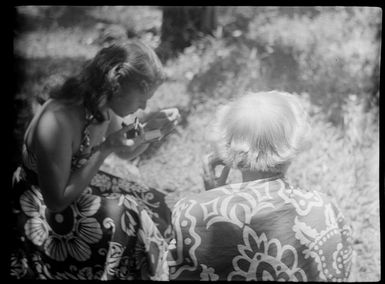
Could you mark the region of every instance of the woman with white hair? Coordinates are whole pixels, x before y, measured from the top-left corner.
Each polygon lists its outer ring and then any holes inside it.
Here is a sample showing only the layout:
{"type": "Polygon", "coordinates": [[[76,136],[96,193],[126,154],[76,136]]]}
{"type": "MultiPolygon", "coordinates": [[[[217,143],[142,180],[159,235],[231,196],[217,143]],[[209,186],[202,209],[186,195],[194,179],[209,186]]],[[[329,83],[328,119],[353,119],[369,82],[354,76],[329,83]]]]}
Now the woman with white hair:
{"type": "Polygon", "coordinates": [[[237,280],[316,281],[343,281],[349,278],[353,253],[351,243],[351,228],[345,224],[344,217],[334,204],[322,193],[308,189],[293,188],[285,178],[285,174],[292,160],[299,153],[309,147],[310,124],[298,98],[288,93],[273,91],[248,94],[235,101],[228,104],[219,110],[208,139],[213,145],[214,151],[207,158],[204,170],[206,191],[197,195],[180,200],[174,207],[172,218],[175,239],[169,252],[170,280],[237,280]],[[239,169],[242,175],[242,182],[235,184],[225,184],[230,169],[239,169]],[[217,179],[214,174],[215,167],[220,164],[225,165],[221,175],[217,179]]]}

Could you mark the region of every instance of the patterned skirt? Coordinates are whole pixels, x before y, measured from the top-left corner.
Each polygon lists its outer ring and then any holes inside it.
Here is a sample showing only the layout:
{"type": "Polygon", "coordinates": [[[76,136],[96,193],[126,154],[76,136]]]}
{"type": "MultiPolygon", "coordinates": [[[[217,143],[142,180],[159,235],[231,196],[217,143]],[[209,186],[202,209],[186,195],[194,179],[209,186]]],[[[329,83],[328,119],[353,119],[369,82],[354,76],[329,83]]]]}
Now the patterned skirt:
{"type": "Polygon", "coordinates": [[[168,280],[168,268],[166,258],[168,241],[171,237],[171,212],[165,203],[164,194],[158,191],[115,176],[102,171],[98,172],[81,196],[62,212],[51,212],[44,203],[41,192],[36,182],[31,182],[24,170],[19,168],[17,181],[13,189],[15,194],[14,198],[13,213],[16,239],[10,261],[10,274],[12,278],[23,279],[103,279],[139,279],[168,280]]]}

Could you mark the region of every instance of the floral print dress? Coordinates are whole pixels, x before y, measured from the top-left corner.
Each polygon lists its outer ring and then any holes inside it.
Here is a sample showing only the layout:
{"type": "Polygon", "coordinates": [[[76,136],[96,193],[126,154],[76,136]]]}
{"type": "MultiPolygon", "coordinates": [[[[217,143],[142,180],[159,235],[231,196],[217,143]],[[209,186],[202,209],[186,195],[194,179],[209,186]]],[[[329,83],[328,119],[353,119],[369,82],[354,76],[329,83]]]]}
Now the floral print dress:
{"type": "Polygon", "coordinates": [[[342,282],[348,279],[351,268],[353,252],[352,248],[351,229],[345,222],[342,214],[326,196],[316,191],[308,191],[292,187],[280,176],[273,178],[224,186],[178,201],[173,210],[172,219],[176,238],[171,242],[168,256],[171,280],[220,280],[231,281],[235,280],[260,281],[331,281],[342,282]]]}
{"type": "MultiPolygon", "coordinates": [[[[52,212],[46,207],[37,181],[36,160],[33,154],[24,145],[23,154],[23,165],[14,173],[13,207],[16,241],[10,260],[10,273],[12,278],[43,279],[94,279],[101,280],[120,279],[133,280],[137,279],[168,280],[168,267],[166,259],[168,241],[171,232],[170,219],[171,213],[164,201],[164,194],[154,189],[141,186],[133,182],[99,171],[78,199],[62,212],[52,212]]],[[[89,144],[88,125],[92,122],[92,117],[87,117],[80,149],[72,158],[72,169],[81,167],[90,156],[83,151],[89,144]]]]}

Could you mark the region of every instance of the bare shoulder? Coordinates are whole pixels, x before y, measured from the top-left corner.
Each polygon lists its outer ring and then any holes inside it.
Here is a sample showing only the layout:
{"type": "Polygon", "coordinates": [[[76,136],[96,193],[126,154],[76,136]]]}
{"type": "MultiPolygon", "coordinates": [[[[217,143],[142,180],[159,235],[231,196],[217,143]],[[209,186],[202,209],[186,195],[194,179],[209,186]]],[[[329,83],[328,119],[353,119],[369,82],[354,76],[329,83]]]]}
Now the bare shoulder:
{"type": "Polygon", "coordinates": [[[44,110],[40,117],[38,125],[42,127],[52,127],[56,125],[67,128],[75,125],[73,124],[77,122],[75,118],[76,114],[75,108],[56,101],[52,101],[44,110]]]}
{"type": "Polygon", "coordinates": [[[34,141],[43,139],[44,140],[55,140],[59,138],[71,139],[76,130],[81,127],[78,112],[79,112],[75,107],[66,105],[62,103],[55,101],[50,101],[49,105],[43,106],[44,108],[41,113],[39,118],[36,122],[34,134],[34,141]]]}

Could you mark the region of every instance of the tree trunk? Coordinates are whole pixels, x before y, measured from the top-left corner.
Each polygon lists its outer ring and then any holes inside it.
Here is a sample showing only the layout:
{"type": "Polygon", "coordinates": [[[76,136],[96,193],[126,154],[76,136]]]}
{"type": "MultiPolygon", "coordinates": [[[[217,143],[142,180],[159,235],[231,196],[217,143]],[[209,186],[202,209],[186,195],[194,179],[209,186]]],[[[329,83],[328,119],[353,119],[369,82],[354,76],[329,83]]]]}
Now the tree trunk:
{"type": "Polygon", "coordinates": [[[163,18],[161,32],[161,43],[157,51],[160,56],[164,61],[182,51],[187,47],[190,46],[193,41],[205,35],[210,34],[212,35],[217,26],[217,20],[216,7],[209,6],[197,7],[187,7],[183,6],[169,7],[163,7],[163,18]]]}

